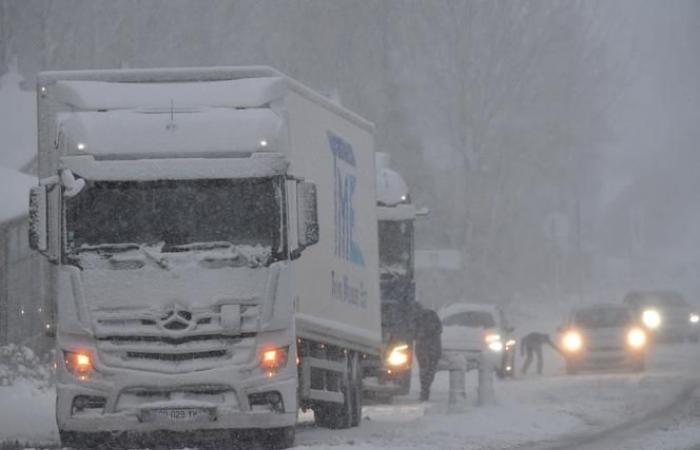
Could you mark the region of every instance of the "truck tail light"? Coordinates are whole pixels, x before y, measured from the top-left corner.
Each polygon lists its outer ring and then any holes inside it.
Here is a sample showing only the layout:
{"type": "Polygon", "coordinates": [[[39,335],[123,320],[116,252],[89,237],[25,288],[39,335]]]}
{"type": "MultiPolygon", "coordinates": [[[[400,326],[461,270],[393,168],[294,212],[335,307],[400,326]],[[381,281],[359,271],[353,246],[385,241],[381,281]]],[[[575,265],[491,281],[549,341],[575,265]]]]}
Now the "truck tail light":
{"type": "Polygon", "coordinates": [[[260,368],[270,376],[286,366],[288,358],[288,347],[282,347],[278,348],[271,348],[265,349],[261,352],[259,360],[260,360],[260,368]]]}
{"type": "Polygon", "coordinates": [[[83,351],[76,352],[64,351],[64,359],[67,370],[77,377],[84,380],[94,369],[91,354],[83,351]]]}

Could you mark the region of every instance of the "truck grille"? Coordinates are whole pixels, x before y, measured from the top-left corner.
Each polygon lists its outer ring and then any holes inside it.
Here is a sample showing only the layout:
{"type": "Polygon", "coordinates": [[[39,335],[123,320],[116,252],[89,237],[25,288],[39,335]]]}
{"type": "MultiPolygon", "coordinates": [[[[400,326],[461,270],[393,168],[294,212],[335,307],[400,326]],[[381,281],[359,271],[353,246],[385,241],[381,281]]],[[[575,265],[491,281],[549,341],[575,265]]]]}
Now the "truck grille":
{"type": "Polygon", "coordinates": [[[168,373],[178,373],[208,369],[228,364],[245,364],[251,362],[254,357],[255,339],[258,327],[259,307],[255,305],[241,308],[240,325],[236,330],[227,329],[223,326],[220,312],[217,307],[206,310],[154,312],[150,311],[128,312],[124,311],[95,314],[97,346],[101,361],[109,367],[120,367],[168,373]]]}

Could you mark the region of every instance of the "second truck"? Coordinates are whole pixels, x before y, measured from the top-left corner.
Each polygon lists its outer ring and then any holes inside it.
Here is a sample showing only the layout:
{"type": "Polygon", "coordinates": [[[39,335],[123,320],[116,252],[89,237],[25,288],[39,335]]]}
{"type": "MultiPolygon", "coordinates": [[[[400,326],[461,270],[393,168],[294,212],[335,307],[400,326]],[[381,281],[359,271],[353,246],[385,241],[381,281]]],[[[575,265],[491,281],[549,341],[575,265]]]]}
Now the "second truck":
{"type": "Polygon", "coordinates": [[[382,402],[390,402],[395,395],[407,395],[410,389],[411,374],[416,325],[416,313],[420,309],[415,297],[415,269],[414,221],[418,217],[428,213],[424,210],[417,210],[412,202],[409,190],[402,176],[390,167],[390,158],[388,154],[379,152],[375,155],[377,194],[377,207],[381,301],[381,317],[384,351],[382,360],[371,359],[365,365],[365,373],[364,388],[366,397],[382,402]]]}

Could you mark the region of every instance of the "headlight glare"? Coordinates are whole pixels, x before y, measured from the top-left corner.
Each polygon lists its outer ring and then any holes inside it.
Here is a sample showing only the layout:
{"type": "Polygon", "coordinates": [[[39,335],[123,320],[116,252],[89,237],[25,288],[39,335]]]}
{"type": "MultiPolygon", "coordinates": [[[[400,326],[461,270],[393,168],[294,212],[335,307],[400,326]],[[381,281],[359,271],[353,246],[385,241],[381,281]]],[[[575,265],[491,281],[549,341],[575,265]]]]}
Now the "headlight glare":
{"type": "Polygon", "coordinates": [[[646,344],[647,339],[646,334],[644,331],[638,328],[632,328],[627,335],[627,342],[629,346],[635,349],[639,349],[643,348],[646,344]]]}
{"type": "Polygon", "coordinates": [[[689,321],[694,324],[696,324],[700,322],[700,316],[696,313],[691,313],[689,316],[689,321]]]}
{"type": "Polygon", "coordinates": [[[661,324],[661,317],[658,311],[654,309],[648,309],[643,311],[642,316],[642,321],[644,325],[650,329],[657,329],[661,324]]]}
{"type": "Polygon", "coordinates": [[[406,344],[402,344],[394,347],[389,354],[386,360],[387,365],[396,368],[407,366],[410,360],[409,350],[409,346],[406,344]]]}
{"type": "Polygon", "coordinates": [[[580,350],[583,346],[583,341],[582,337],[580,333],[576,331],[569,331],[563,336],[562,342],[564,350],[571,352],[575,352],[580,350]]]}
{"type": "Polygon", "coordinates": [[[494,352],[501,352],[503,349],[503,344],[501,340],[501,336],[497,334],[487,334],[485,337],[485,341],[489,349],[494,352]]]}

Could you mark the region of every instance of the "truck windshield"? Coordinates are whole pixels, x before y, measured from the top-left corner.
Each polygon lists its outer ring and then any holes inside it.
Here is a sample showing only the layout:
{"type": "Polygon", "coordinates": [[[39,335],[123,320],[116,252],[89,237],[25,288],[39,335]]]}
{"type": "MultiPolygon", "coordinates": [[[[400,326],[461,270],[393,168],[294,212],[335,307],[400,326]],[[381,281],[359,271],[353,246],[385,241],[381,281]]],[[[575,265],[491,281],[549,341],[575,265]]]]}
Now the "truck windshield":
{"type": "Polygon", "coordinates": [[[279,250],[280,240],[282,201],[281,180],[270,178],[250,179],[164,180],[154,181],[88,181],[85,189],[76,197],[66,199],[67,250],[71,254],[99,246],[128,244],[143,245],[162,245],[161,251],[185,251],[197,243],[199,248],[208,243],[218,246],[260,246],[270,249],[273,255],[279,250]]]}
{"type": "Polygon", "coordinates": [[[400,276],[411,276],[413,263],[412,259],[413,251],[413,224],[411,220],[401,221],[385,221],[378,222],[380,271],[383,278],[394,278],[400,276]]]}

